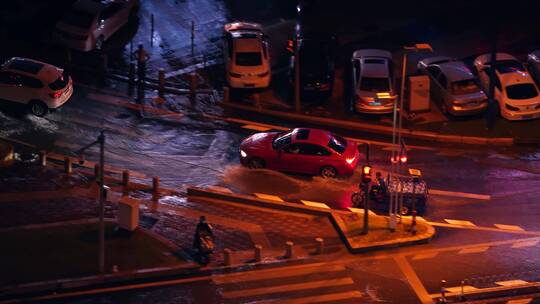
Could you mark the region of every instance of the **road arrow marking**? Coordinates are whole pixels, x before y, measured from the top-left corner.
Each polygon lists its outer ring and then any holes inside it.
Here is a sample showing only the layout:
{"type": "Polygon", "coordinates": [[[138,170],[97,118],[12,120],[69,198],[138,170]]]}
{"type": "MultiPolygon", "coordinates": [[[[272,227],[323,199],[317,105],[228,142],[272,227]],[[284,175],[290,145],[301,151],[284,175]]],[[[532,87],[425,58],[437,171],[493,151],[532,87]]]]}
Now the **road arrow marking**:
{"type": "Polygon", "coordinates": [[[280,197],[273,195],[266,194],[260,193],[253,193],[259,198],[274,201],[281,202],[285,202],[280,197]]]}
{"type": "Polygon", "coordinates": [[[519,226],[513,225],[495,224],[493,225],[497,227],[497,228],[505,230],[520,231],[524,231],[524,229],[519,226]]]}
{"type": "Polygon", "coordinates": [[[478,247],[466,248],[459,251],[458,254],[467,254],[476,253],[480,253],[484,252],[490,248],[489,246],[481,246],[483,247],[478,247]]]}
{"type": "Polygon", "coordinates": [[[460,220],[444,219],[447,223],[454,225],[464,226],[475,227],[476,227],[476,225],[469,221],[460,220]]]}
{"type": "Polygon", "coordinates": [[[517,242],[512,245],[511,248],[521,248],[530,247],[534,247],[538,245],[540,241],[538,240],[533,240],[529,241],[517,242]]]}

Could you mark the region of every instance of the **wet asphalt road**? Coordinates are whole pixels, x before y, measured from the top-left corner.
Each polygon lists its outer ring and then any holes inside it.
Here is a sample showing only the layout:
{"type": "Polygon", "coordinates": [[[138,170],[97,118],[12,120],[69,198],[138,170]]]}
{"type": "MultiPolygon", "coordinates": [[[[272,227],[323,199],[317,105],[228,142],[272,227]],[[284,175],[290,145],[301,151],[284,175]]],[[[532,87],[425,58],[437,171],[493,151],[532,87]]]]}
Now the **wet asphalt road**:
{"type": "MultiPolygon", "coordinates": [[[[495,282],[511,280],[540,281],[539,210],[537,195],[540,185],[540,149],[520,147],[503,148],[453,147],[411,142],[413,147],[409,152],[409,167],[421,169],[431,189],[446,191],[443,195],[431,194],[425,219],[442,225],[437,227],[438,234],[430,244],[380,253],[351,256],[345,253],[328,258],[346,268],[335,272],[331,278],[353,278],[354,284],[342,290],[329,288],[327,292],[361,291],[366,303],[416,303],[415,292],[406,282],[407,278],[399,270],[402,257],[412,267],[428,294],[438,293],[440,280],[445,279],[450,287],[459,285],[462,279],[477,287],[495,286],[495,282]],[[471,222],[475,226],[464,228],[443,226],[447,219],[471,222]],[[464,197],[463,193],[485,195],[482,199],[464,197]]],[[[146,176],[143,181],[148,182],[152,176],[160,176],[163,185],[180,189],[188,185],[203,186],[216,185],[244,193],[269,193],[291,200],[304,199],[323,202],[338,208],[348,207],[350,194],[358,184],[359,172],[349,178],[329,182],[316,177],[294,176],[268,171],[251,171],[241,167],[238,161],[238,146],[241,140],[254,132],[239,125],[204,118],[203,113],[222,114],[209,96],[201,96],[195,106],[184,96],[167,96],[165,105],[154,102],[155,92],[148,92],[144,105],[169,111],[166,115],[134,110],[125,106],[127,88],[124,83],[111,82],[101,89],[89,80],[77,86],[74,97],[61,111],[40,119],[28,115],[22,110],[3,105],[0,112],[0,136],[27,142],[41,149],[48,149],[68,155],[96,138],[100,129],[106,129],[106,163],[119,168],[127,168],[146,176]]],[[[212,1],[198,2],[196,6],[192,1],[149,1],[144,3],[140,20],[108,45],[113,67],[121,70],[129,59],[129,41],[142,41],[149,49],[149,21],[151,12],[162,17],[157,19],[150,66],[154,72],[160,67],[164,67],[174,81],[183,82],[184,73],[174,73],[204,59],[213,67],[202,72],[209,86],[220,85],[219,72],[221,26],[226,20],[249,17],[248,11],[262,9],[212,1]],[[195,58],[191,55],[190,38],[190,22],[197,19],[197,29],[195,58]]],[[[229,286],[221,287],[211,280],[179,286],[120,293],[76,300],[75,303],[202,303],[217,302],[229,286]]],[[[272,13],[253,16],[256,21],[272,24],[278,17],[291,18],[290,6],[281,2],[263,8],[272,13]]],[[[386,144],[372,146],[370,163],[380,170],[388,169],[389,150],[386,144]]],[[[288,284],[319,279],[316,269],[313,278],[289,277],[288,284]]],[[[87,151],[87,159],[97,160],[97,149],[87,151]]],[[[59,49],[51,45],[49,51],[39,55],[45,58],[59,49]]],[[[259,286],[274,286],[276,282],[264,279],[259,286]]],[[[238,288],[254,288],[251,284],[240,284],[238,288]]],[[[359,138],[366,138],[364,134],[346,134],[359,138]]],[[[317,294],[322,291],[308,290],[304,294],[317,294]]],[[[51,61],[62,62],[62,54],[51,61]]],[[[87,55],[74,53],[76,59],[87,55]]]]}

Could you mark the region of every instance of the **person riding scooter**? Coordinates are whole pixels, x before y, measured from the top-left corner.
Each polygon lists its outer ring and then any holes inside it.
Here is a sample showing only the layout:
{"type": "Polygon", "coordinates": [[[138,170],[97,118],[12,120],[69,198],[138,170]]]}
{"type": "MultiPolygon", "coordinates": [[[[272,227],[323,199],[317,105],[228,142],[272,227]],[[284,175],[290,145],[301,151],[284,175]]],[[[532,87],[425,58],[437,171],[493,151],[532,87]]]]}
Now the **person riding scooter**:
{"type": "Polygon", "coordinates": [[[211,225],[206,222],[205,216],[201,216],[199,222],[196,227],[194,239],[193,244],[193,248],[197,251],[197,255],[198,255],[202,262],[206,264],[208,259],[208,254],[212,253],[214,248],[214,234],[211,225]]]}
{"type": "Polygon", "coordinates": [[[370,199],[375,200],[373,201],[381,202],[383,201],[387,191],[387,185],[385,180],[382,176],[381,172],[376,172],[376,178],[373,185],[371,186],[370,195],[370,199]]]}

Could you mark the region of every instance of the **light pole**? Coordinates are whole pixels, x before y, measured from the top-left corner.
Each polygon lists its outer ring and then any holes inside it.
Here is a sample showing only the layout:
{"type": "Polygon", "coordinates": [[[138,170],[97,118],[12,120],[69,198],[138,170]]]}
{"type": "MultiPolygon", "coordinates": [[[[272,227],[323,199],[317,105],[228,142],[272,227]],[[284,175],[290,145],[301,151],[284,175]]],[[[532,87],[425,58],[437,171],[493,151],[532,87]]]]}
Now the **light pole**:
{"type": "Polygon", "coordinates": [[[299,50],[299,35],[300,34],[296,33],[295,38],[294,59],[294,64],[295,70],[294,68],[295,79],[294,86],[295,106],[295,110],[297,113],[301,112],[300,90],[300,68],[299,63],[300,65],[299,50]]]}
{"type": "MultiPolygon", "coordinates": [[[[398,156],[397,157],[398,152],[396,148],[396,144],[401,142],[401,135],[403,112],[405,85],[407,58],[407,53],[411,51],[419,52],[420,51],[427,51],[431,52],[433,51],[430,45],[426,43],[420,43],[413,46],[403,46],[402,67],[402,74],[399,100],[400,104],[399,109],[399,119],[397,113],[397,100],[394,102],[393,115],[392,154],[391,162],[392,166],[392,179],[395,179],[400,170],[400,166],[398,156]]],[[[396,191],[390,192],[389,221],[389,227],[393,232],[396,227],[396,218],[399,194],[396,191]]]]}
{"type": "Polygon", "coordinates": [[[105,131],[101,130],[97,140],[85,146],[77,151],[77,153],[80,157],[80,163],[84,162],[83,153],[85,150],[99,143],[100,145],[100,154],[99,177],[98,182],[100,187],[99,190],[99,248],[98,257],[99,273],[104,275],[105,269],[105,238],[104,215],[105,187],[104,182],[104,149],[105,139],[104,132],[105,131]]]}

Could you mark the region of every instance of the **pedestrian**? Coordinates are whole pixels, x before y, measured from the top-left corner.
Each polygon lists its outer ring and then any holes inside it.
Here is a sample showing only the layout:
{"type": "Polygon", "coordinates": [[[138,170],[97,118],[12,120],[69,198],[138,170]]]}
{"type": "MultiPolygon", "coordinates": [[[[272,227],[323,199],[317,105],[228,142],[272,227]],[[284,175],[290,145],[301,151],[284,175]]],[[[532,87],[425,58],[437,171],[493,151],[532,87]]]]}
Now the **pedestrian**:
{"type": "Polygon", "coordinates": [[[150,57],[149,53],[144,50],[143,45],[144,44],[139,44],[138,47],[137,51],[135,53],[137,60],[137,66],[138,80],[139,84],[143,83],[144,79],[145,79],[146,69],[146,62],[149,58],[150,57]]]}
{"type": "Polygon", "coordinates": [[[199,222],[196,227],[194,239],[193,243],[193,247],[196,249],[200,249],[201,241],[201,236],[203,237],[208,236],[212,238],[213,240],[214,236],[212,226],[206,222],[206,220],[205,216],[200,216],[199,221],[199,222]]]}

